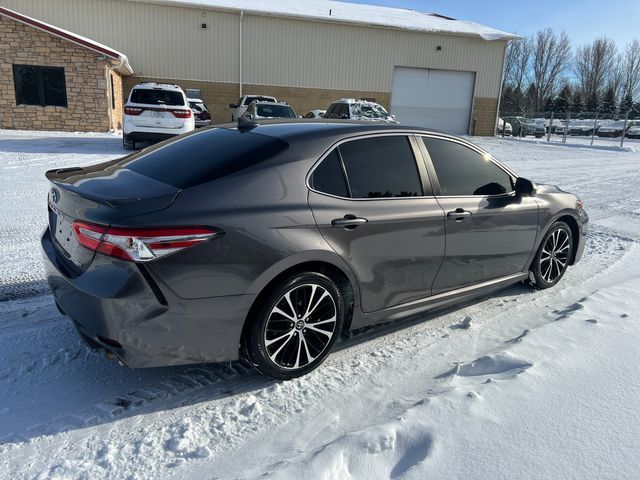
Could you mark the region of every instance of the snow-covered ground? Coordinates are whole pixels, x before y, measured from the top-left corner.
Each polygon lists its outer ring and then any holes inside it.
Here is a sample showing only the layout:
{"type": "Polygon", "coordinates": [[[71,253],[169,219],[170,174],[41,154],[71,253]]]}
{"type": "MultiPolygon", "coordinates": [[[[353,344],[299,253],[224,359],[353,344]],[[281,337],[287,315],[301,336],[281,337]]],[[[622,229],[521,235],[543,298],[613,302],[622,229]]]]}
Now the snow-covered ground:
{"type": "Polygon", "coordinates": [[[43,284],[37,240],[46,222],[46,183],[42,173],[50,168],[94,163],[124,154],[117,136],[0,131],[0,186],[4,199],[0,215],[0,358],[0,478],[180,478],[377,479],[381,478],[434,479],[635,479],[640,471],[640,352],[640,294],[640,149],[588,148],[527,140],[478,138],[474,140],[527,178],[552,183],[581,195],[592,219],[585,256],[555,288],[541,292],[521,284],[469,305],[363,331],[343,340],[323,366],[304,378],[280,383],[262,377],[243,362],[134,371],[119,367],[83,347],[72,326],[57,311],[43,284]]]}

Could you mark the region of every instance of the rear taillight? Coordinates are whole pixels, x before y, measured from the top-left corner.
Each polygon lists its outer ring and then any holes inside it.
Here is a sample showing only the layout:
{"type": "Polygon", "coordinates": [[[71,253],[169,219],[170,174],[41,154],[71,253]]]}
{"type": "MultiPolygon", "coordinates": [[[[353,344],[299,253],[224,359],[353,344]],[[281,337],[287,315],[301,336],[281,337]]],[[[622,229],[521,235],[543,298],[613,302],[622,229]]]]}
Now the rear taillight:
{"type": "Polygon", "coordinates": [[[202,112],[200,116],[201,119],[206,120],[211,119],[211,116],[209,112],[202,112]]]}
{"type": "Polygon", "coordinates": [[[124,109],[124,113],[127,115],[131,115],[136,116],[140,115],[144,110],[144,108],[126,106],[124,109]]]}
{"type": "Polygon", "coordinates": [[[174,110],[168,110],[177,118],[191,118],[192,114],[192,112],[190,109],[186,110],[176,109],[172,109],[174,110]]]}
{"type": "Polygon", "coordinates": [[[129,261],[150,261],[202,243],[212,238],[222,235],[221,231],[206,227],[175,227],[153,228],[128,228],[108,227],[76,221],[73,225],[74,232],[80,244],[90,250],[102,253],[109,256],[129,261]]]}

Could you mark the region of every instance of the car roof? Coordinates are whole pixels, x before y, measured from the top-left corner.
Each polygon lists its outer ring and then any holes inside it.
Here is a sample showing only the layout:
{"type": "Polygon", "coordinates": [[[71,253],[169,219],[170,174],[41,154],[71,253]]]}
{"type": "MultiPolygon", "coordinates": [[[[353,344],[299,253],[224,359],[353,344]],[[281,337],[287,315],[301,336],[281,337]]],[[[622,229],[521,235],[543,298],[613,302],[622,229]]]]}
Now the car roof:
{"type": "Polygon", "coordinates": [[[204,103],[204,101],[200,99],[196,98],[188,98],[188,101],[191,102],[200,103],[204,103]]]}
{"type": "Polygon", "coordinates": [[[132,89],[145,89],[156,90],[160,89],[165,90],[169,90],[183,92],[182,88],[177,85],[173,84],[167,84],[151,82],[140,83],[135,85],[132,89]]]}
{"type": "MultiPolygon", "coordinates": [[[[282,139],[286,141],[293,140],[299,137],[314,137],[318,138],[327,137],[337,137],[369,133],[400,132],[433,133],[451,136],[439,130],[396,124],[379,123],[367,121],[349,121],[318,118],[319,119],[282,119],[260,120],[257,126],[250,129],[251,133],[260,134],[282,139]]],[[[215,127],[237,129],[237,123],[219,124],[215,127]]]]}
{"type": "Polygon", "coordinates": [[[254,101],[250,103],[253,103],[259,105],[279,106],[286,106],[290,107],[290,105],[288,103],[284,102],[278,102],[258,101],[254,101]]]}

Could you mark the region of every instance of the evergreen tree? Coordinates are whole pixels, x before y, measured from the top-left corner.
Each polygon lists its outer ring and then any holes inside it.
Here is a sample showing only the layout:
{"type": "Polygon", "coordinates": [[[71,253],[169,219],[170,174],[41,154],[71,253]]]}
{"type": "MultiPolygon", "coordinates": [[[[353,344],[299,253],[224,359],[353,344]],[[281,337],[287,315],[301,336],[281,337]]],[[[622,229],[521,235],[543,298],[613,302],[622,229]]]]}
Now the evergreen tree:
{"type": "Polygon", "coordinates": [[[554,100],[552,97],[548,97],[545,102],[544,107],[545,114],[546,112],[550,112],[553,110],[554,100]]]}
{"type": "Polygon", "coordinates": [[[585,108],[587,112],[595,112],[599,111],[600,107],[600,104],[598,96],[596,92],[592,92],[587,98],[586,101],[585,108]]]}
{"type": "Polygon", "coordinates": [[[640,102],[635,102],[629,113],[629,118],[634,119],[640,119],[640,102]]]}
{"type": "Polygon", "coordinates": [[[525,96],[524,103],[524,109],[527,115],[531,115],[535,114],[537,97],[537,90],[534,84],[532,82],[528,88],[525,96]]]}
{"type": "Polygon", "coordinates": [[[565,85],[561,90],[556,98],[554,102],[553,109],[556,113],[556,115],[566,112],[570,108],[571,100],[571,88],[569,85],[565,85]]]}
{"type": "Polygon", "coordinates": [[[601,108],[602,113],[607,114],[616,114],[617,108],[614,88],[610,86],[606,90],[603,96],[601,108]]]}
{"type": "Polygon", "coordinates": [[[576,114],[582,112],[584,109],[584,103],[582,97],[582,96],[579,90],[576,90],[573,95],[571,102],[570,109],[571,113],[576,114]]]}
{"type": "Polygon", "coordinates": [[[623,115],[627,112],[631,111],[634,107],[634,102],[631,93],[627,93],[624,97],[620,105],[620,114],[623,115]]]}

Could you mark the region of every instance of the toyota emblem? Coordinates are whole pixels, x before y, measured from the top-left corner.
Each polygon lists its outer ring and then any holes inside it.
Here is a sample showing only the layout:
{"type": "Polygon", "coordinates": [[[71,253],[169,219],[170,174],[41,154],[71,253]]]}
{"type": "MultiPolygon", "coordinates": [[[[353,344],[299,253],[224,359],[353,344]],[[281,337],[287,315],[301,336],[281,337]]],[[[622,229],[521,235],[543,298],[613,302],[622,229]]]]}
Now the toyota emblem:
{"type": "Polygon", "coordinates": [[[50,192],[51,196],[51,199],[53,203],[57,203],[59,199],[59,192],[56,188],[52,188],[50,192]]]}

